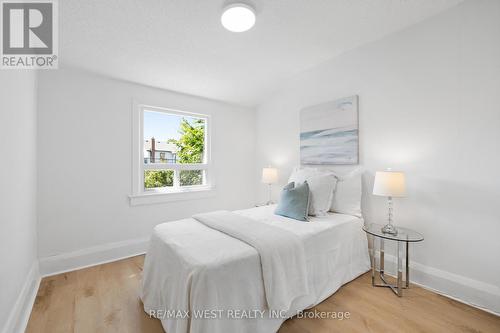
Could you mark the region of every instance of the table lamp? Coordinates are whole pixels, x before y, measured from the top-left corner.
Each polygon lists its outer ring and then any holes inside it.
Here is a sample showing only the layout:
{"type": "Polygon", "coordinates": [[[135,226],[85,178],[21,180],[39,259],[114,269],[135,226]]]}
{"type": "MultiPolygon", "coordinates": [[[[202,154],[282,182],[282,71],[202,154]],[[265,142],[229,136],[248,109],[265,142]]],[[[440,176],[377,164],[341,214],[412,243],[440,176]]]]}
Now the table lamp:
{"type": "Polygon", "coordinates": [[[265,167],[262,171],[262,183],[268,184],[269,186],[269,199],[266,205],[268,205],[272,204],[271,198],[272,196],[272,184],[276,183],[278,180],[278,173],[276,168],[269,167],[265,167]]]}
{"type": "Polygon", "coordinates": [[[403,172],[392,171],[390,169],[386,171],[377,171],[375,176],[375,180],[373,190],[373,195],[384,196],[388,198],[388,223],[382,228],[382,232],[393,235],[397,235],[397,230],[393,224],[393,197],[405,197],[405,177],[403,172]]]}

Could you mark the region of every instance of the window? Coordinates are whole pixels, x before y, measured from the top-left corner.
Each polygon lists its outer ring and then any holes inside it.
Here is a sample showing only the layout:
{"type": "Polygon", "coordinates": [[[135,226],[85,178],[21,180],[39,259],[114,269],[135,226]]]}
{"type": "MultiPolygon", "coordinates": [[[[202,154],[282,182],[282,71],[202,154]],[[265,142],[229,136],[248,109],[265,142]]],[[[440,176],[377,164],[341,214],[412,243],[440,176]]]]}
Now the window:
{"type": "Polygon", "coordinates": [[[134,152],[133,156],[134,174],[134,187],[131,199],[140,196],[148,196],[154,194],[162,195],[195,192],[212,189],[210,163],[210,138],[209,134],[210,117],[206,115],[143,105],[136,105],[134,117],[134,152]]]}

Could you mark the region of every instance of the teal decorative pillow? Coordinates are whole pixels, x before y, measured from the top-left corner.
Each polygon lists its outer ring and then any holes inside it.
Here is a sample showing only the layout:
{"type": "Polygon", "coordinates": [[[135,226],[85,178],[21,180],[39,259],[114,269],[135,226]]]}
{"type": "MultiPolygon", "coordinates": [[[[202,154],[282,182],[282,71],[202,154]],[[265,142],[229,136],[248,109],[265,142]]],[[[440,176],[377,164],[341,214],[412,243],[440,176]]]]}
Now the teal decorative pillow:
{"type": "Polygon", "coordinates": [[[301,221],[308,221],[309,199],[309,187],[307,182],[302,183],[295,187],[294,181],[284,187],[281,194],[280,200],[276,209],[275,214],[287,217],[301,221]]]}

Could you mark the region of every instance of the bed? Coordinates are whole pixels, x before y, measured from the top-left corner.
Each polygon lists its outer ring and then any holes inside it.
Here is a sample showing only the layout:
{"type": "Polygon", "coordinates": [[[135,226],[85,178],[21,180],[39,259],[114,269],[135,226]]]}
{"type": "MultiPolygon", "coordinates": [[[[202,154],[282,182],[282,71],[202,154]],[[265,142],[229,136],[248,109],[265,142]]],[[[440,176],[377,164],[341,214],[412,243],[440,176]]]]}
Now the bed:
{"type": "Polygon", "coordinates": [[[250,228],[261,232],[252,236],[264,243],[248,244],[252,242],[223,229],[217,230],[206,224],[200,216],[161,224],[155,227],[145,260],[141,295],[145,312],[160,319],[164,328],[168,333],[263,332],[276,332],[284,320],[323,301],[342,286],[370,269],[370,262],[366,237],[362,230],[363,220],[351,215],[330,213],[321,217],[311,217],[310,222],[301,222],[274,214],[275,205],[266,206],[224,213],[228,219],[242,220],[244,233],[253,234],[250,228]],[[289,235],[271,244],[277,251],[265,255],[265,239],[277,235],[289,235]],[[282,256],[291,253],[288,258],[272,257],[283,247],[282,256]],[[287,248],[288,238],[296,242],[296,249],[287,248]],[[301,255],[295,255],[295,250],[300,251],[301,255]]]}

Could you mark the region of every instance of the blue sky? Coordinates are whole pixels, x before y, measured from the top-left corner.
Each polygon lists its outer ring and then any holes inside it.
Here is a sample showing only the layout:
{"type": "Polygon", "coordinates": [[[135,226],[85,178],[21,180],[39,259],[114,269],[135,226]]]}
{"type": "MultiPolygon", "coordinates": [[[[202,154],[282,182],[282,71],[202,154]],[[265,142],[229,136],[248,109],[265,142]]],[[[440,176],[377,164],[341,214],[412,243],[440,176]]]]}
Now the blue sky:
{"type": "Polygon", "coordinates": [[[172,138],[177,139],[181,136],[178,132],[180,126],[181,120],[184,118],[190,122],[194,120],[195,118],[183,116],[171,115],[159,112],[144,111],[144,139],[149,140],[152,136],[157,140],[161,140],[165,141],[172,138]]]}

